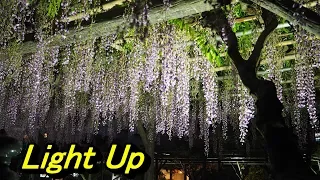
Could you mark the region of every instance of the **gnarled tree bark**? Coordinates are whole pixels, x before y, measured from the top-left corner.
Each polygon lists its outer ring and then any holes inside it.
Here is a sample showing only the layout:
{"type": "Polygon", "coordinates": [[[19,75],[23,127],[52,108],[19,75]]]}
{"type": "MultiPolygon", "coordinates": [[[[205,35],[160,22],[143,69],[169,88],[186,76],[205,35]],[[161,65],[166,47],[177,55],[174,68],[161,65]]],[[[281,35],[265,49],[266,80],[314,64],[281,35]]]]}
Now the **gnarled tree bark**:
{"type": "MultiPolygon", "coordinates": [[[[144,128],[143,123],[141,120],[138,120],[137,123],[137,128],[139,135],[140,135],[145,148],[146,153],[150,156],[151,160],[151,162],[150,166],[148,170],[145,174],[144,179],[147,180],[153,180],[156,178],[155,175],[154,157],[155,149],[154,149],[155,147],[154,142],[154,138],[150,140],[147,136],[148,133],[146,129],[144,128]]],[[[150,123],[153,125],[154,125],[154,123],[150,123]]]]}
{"type": "Polygon", "coordinates": [[[305,162],[302,155],[299,150],[296,138],[291,130],[286,125],[282,113],[283,106],[277,97],[276,88],[273,82],[266,80],[257,78],[257,68],[260,62],[260,55],[264,44],[269,34],[277,27],[278,23],[275,15],[269,11],[263,10],[262,18],[264,19],[266,28],[259,37],[252,53],[248,60],[244,60],[239,51],[237,38],[235,34],[232,30],[224,13],[220,8],[215,11],[204,13],[205,25],[217,31],[228,46],[228,54],[232,60],[237,69],[243,84],[249,89],[251,94],[255,95],[257,99],[256,103],[257,109],[257,128],[264,138],[271,165],[277,179],[286,180],[291,180],[304,179],[309,180],[318,178],[311,170],[305,162]]]}

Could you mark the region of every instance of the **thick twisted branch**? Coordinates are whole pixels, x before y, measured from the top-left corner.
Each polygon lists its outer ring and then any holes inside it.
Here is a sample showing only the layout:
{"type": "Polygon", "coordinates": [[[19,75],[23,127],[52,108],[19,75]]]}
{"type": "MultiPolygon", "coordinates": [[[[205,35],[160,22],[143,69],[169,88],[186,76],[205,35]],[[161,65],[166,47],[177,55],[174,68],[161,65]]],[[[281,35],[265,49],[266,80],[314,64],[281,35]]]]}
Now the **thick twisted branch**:
{"type": "Polygon", "coordinates": [[[249,59],[248,60],[250,63],[255,64],[255,72],[257,72],[257,69],[260,64],[261,60],[260,56],[261,54],[261,52],[264,46],[264,44],[269,35],[277,28],[278,24],[277,17],[272,13],[267,10],[263,9],[262,16],[263,19],[265,23],[265,28],[263,32],[260,35],[254,47],[254,49],[249,59]]]}
{"type": "Polygon", "coordinates": [[[216,9],[216,10],[209,12],[204,13],[205,21],[205,26],[209,27],[217,32],[222,38],[226,43],[228,47],[227,53],[233,61],[239,73],[241,79],[245,86],[248,87],[253,94],[257,95],[260,81],[256,76],[257,68],[260,63],[260,55],[267,37],[271,34],[278,24],[278,22],[275,15],[268,11],[264,9],[262,16],[265,22],[266,28],[260,35],[255,45],[253,52],[248,60],[244,60],[239,51],[238,41],[236,35],[232,30],[224,13],[221,9],[216,9]]]}

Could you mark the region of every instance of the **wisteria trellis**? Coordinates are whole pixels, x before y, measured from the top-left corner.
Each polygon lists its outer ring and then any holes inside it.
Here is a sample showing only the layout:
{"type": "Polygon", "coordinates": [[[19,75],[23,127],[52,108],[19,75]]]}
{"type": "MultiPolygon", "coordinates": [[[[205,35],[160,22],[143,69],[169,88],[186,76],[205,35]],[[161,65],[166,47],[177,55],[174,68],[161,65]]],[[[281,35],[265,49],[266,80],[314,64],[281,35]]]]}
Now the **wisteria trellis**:
{"type": "MultiPolygon", "coordinates": [[[[219,85],[215,65],[206,60],[197,47],[193,49],[195,57],[190,56],[189,38],[173,26],[160,24],[149,28],[150,36],[143,42],[133,39],[129,40],[133,46],[130,51],[119,52],[114,46],[117,39],[117,34],[92,40],[82,44],[70,44],[64,47],[48,47],[45,33],[41,31],[37,32],[36,38],[38,43],[37,52],[31,55],[21,55],[14,45],[7,47],[6,53],[1,54],[0,69],[0,85],[1,115],[0,126],[16,137],[21,138],[25,133],[36,138],[39,130],[49,132],[49,138],[57,138],[61,141],[77,141],[86,138],[90,141],[91,134],[97,134],[101,126],[108,126],[109,132],[111,137],[115,128],[118,133],[121,129],[127,128],[131,131],[136,131],[137,121],[142,120],[145,126],[151,128],[155,124],[154,133],[167,133],[170,139],[174,135],[180,137],[189,136],[191,146],[198,123],[200,127],[200,136],[205,142],[205,152],[209,153],[209,127],[221,123],[223,127],[223,136],[227,139],[228,123],[240,130],[240,141],[245,142],[248,126],[255,113],[254,100],[238,78],[230,93],[219,85]],[[237,109],[236,120],[230,115],[237,109]],[[194,99],[199,100],[199,96],[202,96],[196,106],[194,99]]],[[[300,109],[306,106],[313,126],[317,123],[315,100],[314,76],[313,67],[319,67],[319,41],[299,28],[295,33],[298,44],[297,51],[296,75],[295,79],[296,91],[294,111],[294,117],[298,133],[301,122],[300,109]],[[311,52],[307,48],[316,49],[311,52]]],[[[285,102],[282,92],[280,66],[273,63],[283,56],[276,47],[276,36],[266,44],[266,57],[269,67],[269,78],[275,82],[280,100],[285,102]]],[[[25,32],[18,22],[14,29],[18,39],[22,40],[25,32]]],[[[21,12],[29,7],[23,6],[22,11],[15,14],[22,21],[27,21],[25,15],[21,12]]],[[[0,39],[1,43],[6,44],[5,40],[0,39]]]]}

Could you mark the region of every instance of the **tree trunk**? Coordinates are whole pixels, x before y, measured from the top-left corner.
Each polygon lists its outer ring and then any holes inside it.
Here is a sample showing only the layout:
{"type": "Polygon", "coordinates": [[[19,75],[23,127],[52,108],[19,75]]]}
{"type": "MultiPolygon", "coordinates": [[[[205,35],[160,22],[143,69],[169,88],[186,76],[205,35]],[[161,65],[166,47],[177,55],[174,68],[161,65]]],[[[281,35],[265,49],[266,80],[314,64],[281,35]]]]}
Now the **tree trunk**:
{"type": "Polygon", "coordinates": [[[282,115],[283,106],[277,97],[276,88],[273,82],[258,78],[256,74],[260,61],[260,57],[261,51],[268,36],[278,25],[277,19],[275,15],[266,10],[263,10],[262,17],[265,22],[266,27],[259,37],[252,53],[248,60],[243,59],[239,52],[237,38],[235,34],[232,30],[224,13],[220,8],[212,12],[204,14],[206,25],[215,30],[225,39],[228,46],[228,54],[233,61],[237,69],[243,84],[251,91],[249,92],[257,97],[256,105],[257,109],[257,128],[264,138],[271,165],[277,179],[286,180],[291,180],[302,179],[309,180],[317,178],[305,162],[302,155],[299,150],[297,140],[292,131],[287,126],[282,115]]]}
{"type": "Polygon", "coordinates": [[[144,179],[147,180],[157,180],[157,178],[155,176],[154,158],[154,144],[153,142],[149,142],[149,146],[147,148],[146,146],[147,154],[149,155],[151,159],[151,163],[149,168],[144,179]]]}
{"type": "Polygon", "coordinates": [[[312,172],[309,168],[304,160],[302,155],[298,147],[297,139],[294,135],[291,129],[288,128],[285,124],[283,118],[281,114],[282,109],[282,105],[278,99],[276,98],[277,96],[274,84],[268,81],[266,81],[261,84],[259,89],[264,89],[264,95],[258,97],[257,105],[258,113],[258,118],[260,122],[258,127],[261,133],[264,137],[266,141],[267,150],[269,157],[271,163],[276,174],[277,179],[308,179],[316,178],[312,172]]]}
{"type": "MultiPolygon", "coordinates": [[[[137,128],[143,142],[145,149],[146,153],[150,156],[150,160],[151,160],[150,166],[148,170],[145,174],[144,179],[147,180],[153,180],[155,179],[154,174],[155,176],[154,163],[154,150],[155,146],[154,143],[154,139],[155,137],[153,136],[152,140],[148,140],[147,134],[148,132],[144,129],[143,124],[141,120],[138,120],[137,124],[138,122],[137,128]]],[[[151,132],[152,130],[154,128],[151,128],[151,132]]],[[[152,131],[151,133],[153,133],[152,131]]]]}

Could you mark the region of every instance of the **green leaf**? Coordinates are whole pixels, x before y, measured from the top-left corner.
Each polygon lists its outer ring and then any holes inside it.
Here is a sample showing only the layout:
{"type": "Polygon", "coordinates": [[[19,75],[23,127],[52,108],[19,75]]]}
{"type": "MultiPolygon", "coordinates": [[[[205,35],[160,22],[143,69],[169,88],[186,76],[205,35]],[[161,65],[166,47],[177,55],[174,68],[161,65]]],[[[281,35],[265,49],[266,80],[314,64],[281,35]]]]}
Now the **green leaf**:
{"type": "Polygon", "coordinates": [[[211,32],[208,31],[204,29],[199,26],[195,26],[191,25],[180,19],[179,19],[168,21],[172,24],[176,26],[187,33],[196,43],[200,49],[202,53],[210,62],[219,66],[221,66],[223,61],[221,57],[220,57],[216,47],[211,44],[209,39],[211,36],[211,32]],[[180,25],[183,24],[183,26],[180,25]]]}
{"type": "Polygon", "coordinates": [[[61,3],[62,0],[50,0],[49,3],[47,12],[47,16],[51,19],[53,19],[57,16],[60,9],[61,3]]]}
{"type": "Polygon", "coordinates": [[[213,58],[211,53],[206,53],[206,56],[208,60],[212,61],[213,58]]]}
{"type": "Polygon", "coordinates": [[[216,59],[216,55],[217,56],[215,52],[214,51],[213,52],[211,48],[210,53],[211,54],[213,59],[216,59]]]}

